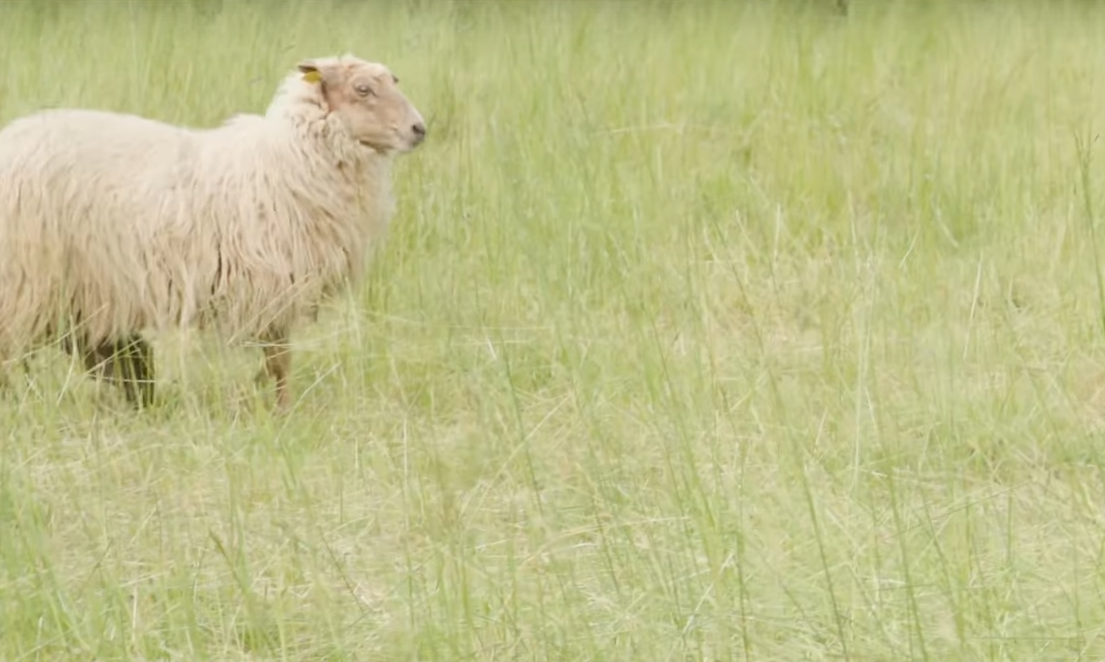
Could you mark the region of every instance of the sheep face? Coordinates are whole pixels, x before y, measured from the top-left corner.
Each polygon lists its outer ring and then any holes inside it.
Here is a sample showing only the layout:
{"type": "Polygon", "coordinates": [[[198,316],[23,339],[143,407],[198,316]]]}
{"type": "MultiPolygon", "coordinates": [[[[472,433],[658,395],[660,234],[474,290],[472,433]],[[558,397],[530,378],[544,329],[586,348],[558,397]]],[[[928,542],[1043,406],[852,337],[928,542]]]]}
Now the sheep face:
{"type": "Polygon", "coordinates": [[[315,59],[302,62],[297,66],[305,80],[319,85],[324,100],[330,112],[338,116],[350,137],[363,145],[382,153],[407,152],[418,146],[426,137],[426,125],[420,113],[398,88],[399,79],[384,65],[347,56],[342,58],[315,59]]]}

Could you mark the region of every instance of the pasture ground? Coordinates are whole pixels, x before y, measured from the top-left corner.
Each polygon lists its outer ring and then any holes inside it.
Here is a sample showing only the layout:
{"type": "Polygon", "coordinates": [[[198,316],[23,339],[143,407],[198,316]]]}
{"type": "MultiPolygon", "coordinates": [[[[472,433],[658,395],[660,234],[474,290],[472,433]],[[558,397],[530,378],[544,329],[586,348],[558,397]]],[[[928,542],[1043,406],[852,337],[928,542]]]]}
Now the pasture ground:
{"type": "Polygon", "coordinates": [[[363,287],[297,336],[294,414],[281,420],[268,414],[271,392],[252,389],[260,351],[228,349],[199,334],[158,339],[161,403],[140,416],[80,375],[59,352],[45,352],[0,405],[0,660],[1087,660],[1105,657],[1105,301],[1100,210],[1104,210],[1105,8],[1087,2],[854,2],[846,19],[828,2],[326,2],[275,3],[106,1],[40,3],[14,0],[0,4],[0,121],[54,105],[102,107],[198,126],[266,106],[280,77],[301,58],[349,51],[390,65],[431,125],[427,144],[397,165],[398,215],[363,287]]]}

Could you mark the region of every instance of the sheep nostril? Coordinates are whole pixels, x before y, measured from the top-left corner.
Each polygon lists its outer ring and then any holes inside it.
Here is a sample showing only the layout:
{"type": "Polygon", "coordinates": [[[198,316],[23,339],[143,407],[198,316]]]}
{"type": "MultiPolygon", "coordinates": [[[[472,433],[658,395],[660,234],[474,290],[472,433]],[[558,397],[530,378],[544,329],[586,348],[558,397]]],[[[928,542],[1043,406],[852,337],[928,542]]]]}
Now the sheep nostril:
{"type": "Polygon", "coordinates": [[[412,130],[416,136],[420,139],[424,138],[426,134],[426,128],[424,124],[420,122],[412,125],[412,130]]]}

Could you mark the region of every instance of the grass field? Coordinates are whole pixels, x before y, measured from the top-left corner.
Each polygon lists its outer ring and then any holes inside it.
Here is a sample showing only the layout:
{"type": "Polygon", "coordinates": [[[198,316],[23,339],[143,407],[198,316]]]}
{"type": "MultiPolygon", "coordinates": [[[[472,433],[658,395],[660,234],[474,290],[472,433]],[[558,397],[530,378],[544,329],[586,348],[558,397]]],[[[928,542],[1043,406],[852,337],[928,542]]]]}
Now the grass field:
{"type": "Polygon", "coordinates": [[[140,415],[81,375],[59,351],[44,352],[0,404],[0,660],[1099,660],[1105,658],[1105,252],[1105,144],[1105,7],[1086,2],[854,1],[846,18],[830,2],[310,1],[296,2],[0,2],[0,122],[55,104],[108,108],[208,126],[235,112],[262,112],[281,76],[301,58],[350,52],[389,64],[429,123],[429,140],[395,169],[398,214],[364,285],[296,337],[293,414],[270,415],[271,392],[251,386],[261,355],[196,333],[158,338],[160,404],[140,415]]]}

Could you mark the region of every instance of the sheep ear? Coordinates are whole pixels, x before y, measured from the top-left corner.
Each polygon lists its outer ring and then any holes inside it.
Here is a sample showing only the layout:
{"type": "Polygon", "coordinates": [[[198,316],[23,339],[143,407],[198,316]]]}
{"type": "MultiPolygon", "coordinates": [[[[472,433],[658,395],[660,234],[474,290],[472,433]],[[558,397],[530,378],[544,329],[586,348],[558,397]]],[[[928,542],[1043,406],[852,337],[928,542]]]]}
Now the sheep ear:
{"type": "Polygon", "coordinates": [[[297,66],[304,81],[317,86],[321,93],[323,103],[329,112],[333,110],[340,101],[333,96],[333,91],[340,86],[342,78],[342,71],[331,61],[310,59],[300,62],[297,66]]]}
{"type": "Polygon", "coordinates": [[[312,61],[308,60],[300,63],[297,66],[298,70],[303,74],[302,79],[310,83],[319,83],[322,79],[322,75],[317,65],[312,61]]]}

